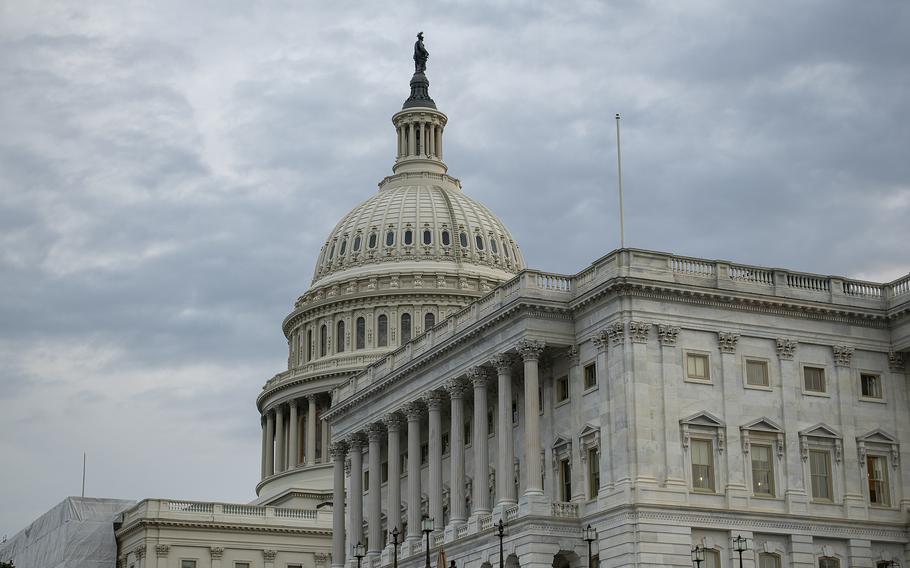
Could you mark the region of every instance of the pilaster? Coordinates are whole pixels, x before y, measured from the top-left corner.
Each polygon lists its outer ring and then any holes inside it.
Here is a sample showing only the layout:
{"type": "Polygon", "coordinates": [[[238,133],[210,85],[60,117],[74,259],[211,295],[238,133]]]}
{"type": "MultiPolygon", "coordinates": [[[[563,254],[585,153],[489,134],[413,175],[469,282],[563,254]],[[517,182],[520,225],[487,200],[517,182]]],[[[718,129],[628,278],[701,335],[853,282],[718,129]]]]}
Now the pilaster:
{"type": "Polygon", "coordinates": [[[785,451],[783,460],[785,485],[784,494],[788,512],[796,514],[805,514],[808,510],[808,497],[802,459],[798,450],[800,446],[798,407],[794,402],[802,398],[801,381],[794,358],[798,345],[796,339],[776,338],[776,349],[778,357],[780,383],[780,405],[782,409],[782,428],[785,433],[785,451]]]}

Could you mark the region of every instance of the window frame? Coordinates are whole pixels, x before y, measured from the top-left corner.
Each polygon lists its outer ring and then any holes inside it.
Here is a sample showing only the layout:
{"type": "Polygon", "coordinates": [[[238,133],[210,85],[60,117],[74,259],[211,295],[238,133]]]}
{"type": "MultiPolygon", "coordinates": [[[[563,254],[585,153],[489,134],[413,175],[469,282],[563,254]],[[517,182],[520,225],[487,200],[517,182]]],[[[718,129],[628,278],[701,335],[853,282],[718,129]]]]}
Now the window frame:
{"type": "Polygon", "coordinates": [[[413,316],[408,312],[402,312],[399,317],[399,322],[400,326],[399,328],[400,344],[403,345],[409,342],[413,337],[413,316]]]}
{"type": "Polygon", "coordinates": [[[865,487],[867,501],[871,507],[878,509],[889,509],[893,508],[892,482],[891,481],[892,477],[889,472],[890,460],[890,456],[884,453],[874,451],[866,453],[864,467],[866,479],[865,487]],[[883,466],[881,469],[884,474],[884,487],[882,493],[887,501],[884,502],[874,502],[872,499],[872,486],[873,480],[869,474],[870,468],[870,460],[881,460],[883,466]]]}
{"type": "Polygon", "coordinates": [[[858,377],[859,395],[858,399],[864,402],[882,403],[886,402],[883,374],[879,372],[863,370],[858,370],[857,373],[858,377]],[[878,382],[879,397],[864,395],[863,383],[863,379],[867,377],[874,377],[878,382]]]}
{"type": "Polygon", "coordinates": [[[809,478],[809,492],[810,502],[827,504],[836,503],[834,486],[833,449],[814,447],[808,448],[808,460],[807,467],[809,478]],[[816,496],[815,485],[815,479],[822,474],[813,473],[812,467],[813,463],[812,458],[813,454],[824,454],[827,471],[827,489],[828,497],[820,497],[816,496]]]}
{"type": "Polygon", "coordinates": [[[376,323],[377,327],[376,338],[376,347],[389,347],[389,319],[388,314],[381,313],[376,315],[376,323]]]}
{"type": "Polygon", "coordinates": [[[713,384],[713,375],[711,371],[711,353],[707,351],[685,349],[683,352],[683,370],[685,382],[689,382],[699,384],[713,384]],[[690,357],[695,358],[703,358],[705,362],[705,378],[691,376],[689,372],[689,361],[690,357]]]}
{"type": "Polygon", "coordinates": [[[743,384],[744,388],[751,389],[768,391],[772,391],[771,370],[770,360],[766,358],[746,355],[743,358],[743,384]],[[749,382],[749,363],[759,363],[763,365],[765,373],[766,384],[754,384],[749,382]]]}
{"type": "Polygon", "coordinates": [[[713,436],[696,434],[689,440],[689,449],[690,489],[691,491],[702,494],[717,494],[718,479],[717,478],[717,446],[716,441],[713,436]],[[708,465],[710,468],[709,472],[710,476],[710,488],[706,488],[696,487],[696,474],[695,470],[696,464],[694,460],[694,446],[697,444],[708,444],[709,448],[708,454],[711,460],[711,464],[697,464],[701,466],[708,465]]]}
{"type": "Polygon", "coordinates": [[[600,452],[599,443],[586,448],[585,451],[587,467],[586,466],[587,496],[588,500],[592,500],[597,498],[601,487],[600,470],[600,452]]]}
{"type": "Polygon", "coordinates": [[[828,374],[827,365],[809,362],[800,362],[800,386],[803,395],[812,396],[826,397],[830,398],[830,394],[828,391],[828,374]],[[823,390],[819,391],[807,389],[806,382],[806,369],[817,369],[821,370],[822,375],[823,390]]]}
{"type": "Polygon", "coordinates": [[[777,488],[775,454],[774,441],[766,439],[759,439],[758,443],[750,442],[750,456],[749,463],[751,475],[752,489],[752,496],[758,498],[769,499],[773,499],[777,497],[777,488]],[[767,478],[770,491],[766,493],[761,493],[756,491],[755,468],[755,456],[757,447],[768,451],[768,461],[767,478]]]}
{"type": "Polygon", "coordinates": [[[819,556],[817,559],[817,564],[818,568],[840,568],[841,562],[839,558],[832,556],[819,556]],[[825,564],[823,565],[823,561],[825,564]]]}
{"type": "Polygon", "coordinates": [[[554,381],[556,405],[557,407],[571,401],[570,387],[568,374],[559,377],[554,381]]]}
{"type": "Polygon", "coordinates": [[[587,392],[592,391],[598,388],[597,365],[596,359],[585,363],[582,368],[583,388],[583,392],[587,392]],[[589,384],[589,377],[593,377],[593,382],[589,384]],[[588,369],[592,370],[589,376],[588,369]]]}
{"type": "Polygon", "coordinates": [[[783,560],[781,555],[777,553],[765,552],[760,552],[758,555],[758,559],[757,568],[762,568],[762,560],[766,559],[770,559],[774,561],[774,566],[771,568],[782,568],[782,564],[783,560]]]}
{"type": "Polygon", "coordinates": [[[355,350],[366,349],[366,332],[365,317],[361,316],[358,316],[355,321],[355,350]]]}
{"type": "Polygon", "coordinates": [[[572,466],[570,457],[562,457],[558,463],[558,467],[559,479],[558,479],[561,501],[568,502],[572,500],[572,475],[571,468],[572,466]]]}
{"type": "Polygon", "coordinates": [[[178,564],[180,568],[198,568],[198,559],[184,558],[180,558],[178,564]],[[185,566],[184,563],[189,562],[193,564],[190,566],[185,566]]]}

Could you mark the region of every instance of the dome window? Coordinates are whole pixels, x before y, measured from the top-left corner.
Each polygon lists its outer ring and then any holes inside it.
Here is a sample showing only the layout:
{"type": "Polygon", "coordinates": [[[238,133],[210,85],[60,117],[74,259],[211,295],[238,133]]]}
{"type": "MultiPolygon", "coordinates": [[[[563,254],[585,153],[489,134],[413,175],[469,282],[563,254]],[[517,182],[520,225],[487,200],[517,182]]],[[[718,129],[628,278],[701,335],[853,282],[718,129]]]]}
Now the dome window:
{"type": "Polygon", "coordinates": [[[377,321],[377,343],[378,347],[386,347],[388,344],[388,317],[383,314],[378,316],[377,321]]]}
{"type": "Polygon", "coordinates": [[[336,352],[340,353],[344,351],[345,343],[345,324],[344,320],[338,320],[336,328],[336,352]]]}
{"type": "Polygon", "coordinates": [[[413,232],[411,229],[407,229],[404,233],[404,244],[409,246],[413,244],[413,232]]]}
{"type": "Polygon", "coordinates": [[[355,349],[361,349],[365,348],[365,320],[363,317],[359,317],[356,321],[356,338],[355,349]]]}
{"type": "Polygon", "coordinates": [[[333,243],[330,249],[329,253],[328,260],[332,260],[334,255],[335,248],[335,244],[333,243]]]}
{"type": "Polygon", "coordinates": [[[461,232],[459,236],[460,244],[462,248],[468,248],[468,238],[466,233],[465,232],[461,232]]]}
{"type": "Polygon", "coordinates": [[[401,314],[401,343],[403,344],[408,342],[411,338],[411,315],[407,313],[401,314]]]}
{"type": "Polygon", "coordinates": [[[498,254],[498,249],[497,242],[495,238],[491,238],[490,240],[491,252],[494,254],[498,254]]]}
{"type": "Polygon", "coordinates": [[[506,258],[509,258],[509,247],[507,243],[504,243],[503,250],[504,254],[506,258]]]}
{"type": "Polygon", "coordinates": [[[476,246],[478,250],[484,250],[484,243],[481,235],[477,234],[476,236],[475,234],[475,240],[476,246]]]}
{"type": "Polygon", "coordinates": [[[371,233],[368,240],[368,248],[372,249],[376,248],[377,242],[377,237],[376,233],[371,233]]]}
{"type": "Polygon", "coordinates": [[[385,245],[389,247],[393,246],[395,241],[395,235],[394,231],[390,230],[386,233],[385,245]]]}
{"type": "Polygon", "coordinates": [[[432,241],[432,233],[429,229],[425,229],[423,232],[423,244],[426,245],[430,245],[432,241]]]}
{"type": "Polygon", "coordinates": [[[339,256],[342,257],[345,255],[346,251],[346,240],[345,240],[341,242],[341,244],[339,252],[339,256]]]}
{"type": "Polygon", "coordinates": [[[356,235],[355,238],[353,242],[352,251],[357,253],[360,249],[361,245],[361,235],[356,235]]]}
{"type": "Polygon", "coordinates": [[[328,332],[327,327],[324,323],[320,328],[320,344],[319,349],[320,357],[325,357],[327,353],[328,343],[328,332]]]}
{"type": "Polygon", "coordinates": [[[426,313],[424,317],[424,330],[427,331],[435,326],[435,315],[432,313],[426,313]]]}
{"type": "Polygon", "coordinates": [[[450,234],[448,230],[443,230],[441,235],[442,239],[442,242],[443,246],[450,246],[451,244],[450,234]]]}

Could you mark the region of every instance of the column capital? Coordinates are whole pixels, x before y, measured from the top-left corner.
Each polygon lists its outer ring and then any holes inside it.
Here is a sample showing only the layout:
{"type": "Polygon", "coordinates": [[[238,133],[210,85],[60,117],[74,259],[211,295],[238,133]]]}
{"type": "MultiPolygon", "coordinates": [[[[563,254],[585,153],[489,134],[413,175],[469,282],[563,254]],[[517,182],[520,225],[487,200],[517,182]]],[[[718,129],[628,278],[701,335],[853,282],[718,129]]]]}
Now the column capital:
{"type": "Polygon", "coordinates": [[[346,457],[349,447],[346,441],[340,440],[332,443],[330,447],[330,452],[332,456],[335,460],[342,460],[346,457]]]}
{"type": "Polygon", "coordinates": [[[350,435],[348,439],[348,444],[351,452],[354,453],[363,450],[366,445],[366,436],[361,432],[357,432],[350,435]]]}
{"type": "Polygon", "coordinates": [[[442,392],[434,390],[424,393],[423,399],[429,411],[430,410],[436,410],[441,409],[445,401],[445,398],[442,392]]]}
{"type": "Polygon", "coordinates": [[[625,327],[623,321],[615,321],[605,328],[606,335],[611,341],[611,345],[622,345],[625,338],[625,327]]]}
{"type": "Polygon", "coordinates": [[[394,432],[400,432],[403,420],[401,415],[397,412],[394,412],[387,415],[382,419],[384,423],[387,430],[390,434],[394,432]]]}
{"type": "Polygon", "coordinates": [[[474,388],[486,388],[490,382],[490,376],[487,368],[480,366],[476,366],[468,369],[467,374],[468,380],[472,383],[474,388]]]}
{"type": "Polygon", "coordinates": [[[424,404],[418,400],[414,400],[408,402],[403,405],[402,410],[408,421],[414,421],[420,419],[424,412],[424,404]]]}
{"type": "Polygon", "coordinates": [[[465,381],[458,379],[454,379],[447,382],[444,386],[445,389],[448,393],[450,398],[454,400],[457,399],[463,399],[468,389],[468,387],[465,381]]]}
{"type": "Polygon", "coordinates": [[[889,369],[894,372],[902,372],[904,369],[904,360],[902,352],[889,351],[888,355],[889,365],[889,369]]]}
{"type": "Polygon", "coordinates": [[[784,360],[792,360],[794,357],[794,353],[798,344],[797,339],[779,338],[776,339],[776,349],[779,359],[784,360]]]}
{"type": "Polygon", "coordinates": [[[718,344],[720,353],[735,354],[738,342],[740,337],[739,333],[733,332],[726,332],[718,331],[718,344]]]}
{"type": "Polygon", "coordinates": [[[134,549],[133,552],[138,559],[144,558],[146,554],[146,546],[145,544],[141,544],[134,549]]]}
{"type": "Polygon", "coordinates": [[[212,559],[221,559],[224,552],[224,548],[220,546],[211,546],[209,550],[210,550],[210,554],[212,559]]]}
{"type": "Polygon", "coordinates": [[[671,325],[659,324],[658,327],[658,337],[659,343],[663,346],[670,347],[675,346],[680,331],[680,327],[671,325]]]}
{"type": "Polygon", "coordinates": [[[565,355],[570,365],[578,365],[580,358],[580,351],[578,345],[570,345],[566,350],[565,355]]]}
{"type": "Polygon", "coordinates": [[[638,321],[633,320],[629,322],[629,333],[633,343],[647,343],[649,334],[652,324],[648,322],[638,321]]]}
{"type": "Polygon", "coordinates": [[[836,366],[843,367],[851,367],[852,358],[854,353],[854,348],[846,345],[836,345],[832,346],[835,364],[836,366]]]}
{"type": "Polygon", "coordinates": [[[277,555],[277,551],[275,550],[263,550],[264,559],[268,562],[273,562],[275,559],[277,555]]]}
{"type": "Polygon", "coordinates": [[[167,557],[169,553],[169,545],[165,544],[158,544],[155,548],[157,557],[162,558],[167,557]]]}
{"type": "Polygon", "coordinates": [[[382,423],[375,422],[370,424],[366,426],[367,437],[370,442],[380,442],[384,439],[385,435],[385,429],[382,423]]]}
{"type": "Polygon", "coordinates": [[[592,342],[598,351],[599,352],[605,351],[608,347],[609,343],[609,335],[607,330],[603,329],[596,333],[592,338],[592,342]]]}
{"type": "Polygon", "coordinates": [[[519,353],[524,361],[535,361],[539,359],[541,354],[545,347],[545,343],[543,341],[525,338],[519,341],[516,347],[519,353]]]}
{"type": "Polygon", "coordinates": [[[513,360],[513,357],[508,354],[503,353],[494,356],[490,359],[489,364],[496,369],[498,373],[504,373],[510,371],[513,360]]]}

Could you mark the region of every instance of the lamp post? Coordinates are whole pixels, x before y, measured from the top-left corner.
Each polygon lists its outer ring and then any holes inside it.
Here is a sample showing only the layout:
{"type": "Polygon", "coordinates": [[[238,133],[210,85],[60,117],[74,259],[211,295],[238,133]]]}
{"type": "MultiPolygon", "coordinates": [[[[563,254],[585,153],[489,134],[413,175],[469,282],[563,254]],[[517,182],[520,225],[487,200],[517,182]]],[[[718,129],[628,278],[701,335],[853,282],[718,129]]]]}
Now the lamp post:
{"type": "Polygon", "coordinates": [[[705,560],[705,549],[700,545],[696,545],[691,551],[691,555],[693,563],[695,564],[697,568],[700,568],[701,563],[705,560]]]}
{"type": "Polygon", "coordinates": [[[365,548],[362,543],[358,542],[354,548],[354,555],[357,559],[357,564],[358,568],[362,568],[361,567],[362,558],[366,555],[365,548]]]}
{"type": "Polygon", "coordinates": [[[732,539],[733,546],[733,550],[739,553],[740,568],[743,568],[743,552],[748,550],[748,539],[739,535],[738,535],[732,539]]]}
{"type": "Polygon", "coordinates": [[[583,540],[587,541],[588,547],[588,568],[593,568],[592,542],[597,539],[597,532],[589,523],[583,531],[583,540]]]}
{"type": "Polygon", "coordinates": [[[876,565],[886,568],[900,568],[901,565],[898,561],[894,560],[889,560],[891,561],[886,561],[878,564],[876,565]]]}
{"type": "Polygon", "coordinates": [[[500,568],[504,568],[504,557],[503,540],[505,532],[505,525],[502,519],[500,519],[496,526],[497,530],[496,534],[499,538],[499,542],[500,568]]]}
{"type": "Polygon", "coordinates": [[[390,533],[392,537],[394,554],[393,557],[393,568],[397,568],[398,564],[398,550],[399,542],[398,538],[400,533],[396,525],[390,533]]]}
{"type": "Polygon", "coordinates": [[[426,568],[430,568],[430,534],[435,530],[435,526],[434,519],[426,517],[422,518],[422,531],[426,536],[426,568]]]}

